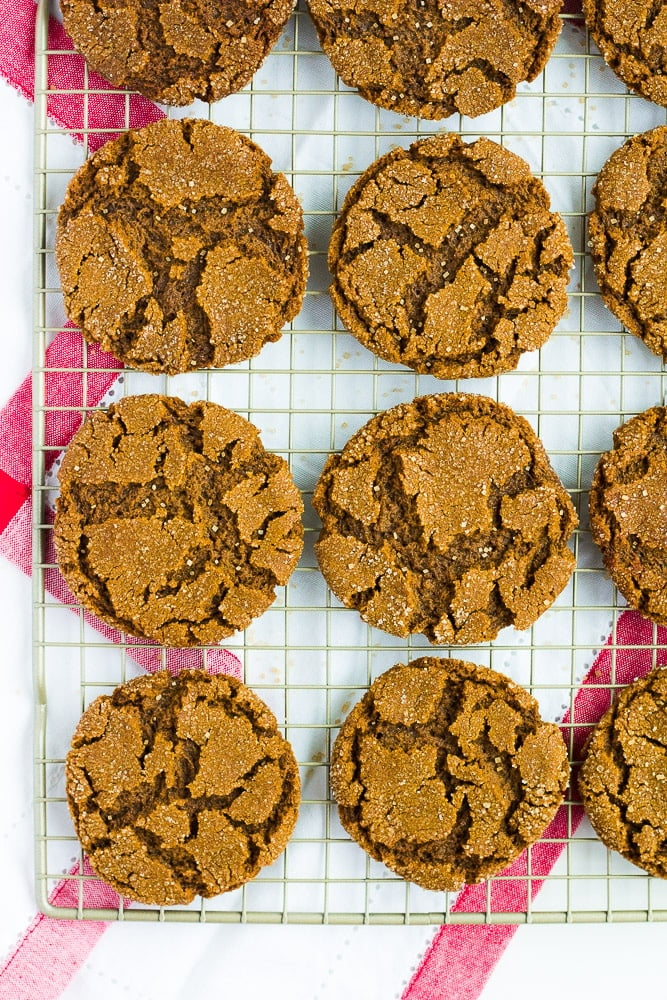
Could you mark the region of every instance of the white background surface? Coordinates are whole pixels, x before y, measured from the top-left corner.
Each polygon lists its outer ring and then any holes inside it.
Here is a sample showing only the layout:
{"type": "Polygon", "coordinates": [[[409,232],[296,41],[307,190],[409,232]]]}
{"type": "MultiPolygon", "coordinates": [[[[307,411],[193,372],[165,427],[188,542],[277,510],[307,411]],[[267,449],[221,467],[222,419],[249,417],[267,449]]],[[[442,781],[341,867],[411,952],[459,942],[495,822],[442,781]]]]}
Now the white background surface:
{"type": "MultiPolygon", "coordinates": [[[[434,930],[421,927],[389,928],[135,925],[112,924],[64,995],[69,1000],[85,1000],[127,997],[139,1000],[175,1000],[188,997],[289,998],[293,1000],[381,1000],[400,996],[434,930]]],[[[656,925],[520,927],[483,994],[484,1000],[537,995],[543,998],[604,996],[613,1000],[630,995],[666,996],[667,926],[656,925]]],[[[0,912],[0,952],[9,952],[35,912],[32,883],[30,582],[14,567],[0,559],[0,613],[2,617],[2,664],[0,699],[0,740],[3,777],[0,817],[0,874],[3,890],[0,912]]],[[[0,114],[5,136],[2,158],[0,265],[4,346],[0,377],[0,404],[5,402],[30,367],[32,240],[31,192],[32,108],[3,82],[0,86],[0,114]]]]}

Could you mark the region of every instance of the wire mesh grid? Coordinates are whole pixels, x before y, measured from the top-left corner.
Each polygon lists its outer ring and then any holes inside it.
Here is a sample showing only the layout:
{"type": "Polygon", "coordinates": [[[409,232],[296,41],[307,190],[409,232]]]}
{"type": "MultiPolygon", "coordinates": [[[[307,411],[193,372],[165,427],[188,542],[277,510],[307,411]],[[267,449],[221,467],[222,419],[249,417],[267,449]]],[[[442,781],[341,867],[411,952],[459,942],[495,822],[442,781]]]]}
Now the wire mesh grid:
{"type": "MultiPolygon", "coordinates": [[[[296,830],[282,858],[242,889],[186,907],[89,906],[84,898],[85,870],[64,797],[64,756],[79,715],[91,700],[138,672],[134,642],[108,643],[85,623],[82,608],[57,602],[46,589],[54,567],[49,552],[55,474],[45,470],[54,449],[45,442],[46,416],[89,410],[88,381],[101,369],[84,344],[81,368],[47,365],[46,347],[65,322],[53,253],[55,216],[70,177],[87,156],[93,135],[121,130],[89,126],[89,96],[125,93],[91,88],[86,70],[81,88],[48,87],[54,61],[75,58],[70,49],[48,47],[48,1],[40,0],[37,23],[35,168],[34,555],[36,874],[40,907],[52,916],[94,919],[341,923],[540,922],[667,919],[667,884],[651,878],[601,846],[568,791],[562,830],[548,840],[556,860],[546,876],[528,851],[522,870],[490,880],[477,913],[456,912],[454,895],[427,891],[405,882],[371,859],[344,833],[328,791],[327,770],[331,746],[341,719],[382,670],[420,655],[453,655],[496,668],[532,690],[548,719],[560,721],[572,708],[581,680],[618,620],[624,605],[603,570],[587,524],[587,491],[599,453],[609,447],[612,430],[627,417],[665,399],[662,362],[619,326],[602,304],[586,251],[585,219],[593,179],[606,158],[630,134],[665,123],[665,111],[627,92],[601,59],[577,16],[563,14],[563,31],[545,70],[532,84],[522,84],[514,101],[483,118],[422,122],[375,108],[341,83],[322,52],[302,0],[272,53],[244,91],[211,106],[200,103],[168,114],[207,117],[251,135],[290,179],[303,204],[310,252],[310,276],[303,309],[278,341],[247,363],[170,378],[117,369],[106,401],[125,393],[160,392],[223,403],[259,426],[265,446],[287,457],[306,504],[306,546],[299,566],[269,612],[226,644],[243,661],[245,681],[272,707],[300,762],[304,798],[296,830]],[[325,458],[376,412],[422,393],[458,389],[483,393],[509,404],[532,423],[579,510],[580,526],[574,538],[577,572],[552,608],[525,634],[507,629],[492,643],[458,650],[435,649],[419,636],[403,641],[368,627],[329,593],[312,554],[318,524],[309,502],[325,458]],[[567,313],[544,348],[522,358],[518,370],[495,378],[445,383],[378,360],[358,344],[337,321],[327,291],[326,250],[333,220],[350,185],[372,160],[390,148],[440,130],[457,130],[470,139],[484,134],[523,156],[551,193],[552,205],[565,218],[576,255],[567,313]],[[83,145],[47,117],[47,98],[80,99],[83,145]],[[76,406],[45,399],[45,379],[80,375],[81,394],[76,406]],[[48,896],[63,877],[76,883],[78,905],[62,905],[48,896]],[[494,888],[506,880],[517,884],[520,906],[496,905],[494,888]]],[[[565,727],[574,764],[576,724],[565,727]]],[[[611,694],[615,686],[615,642],[611,641],[611,694]]],[[[655,629],[650,654],[654,663],[661,658],[655,629]]],[[[124,94],[125,123],[130,126],[130,97],[124,94]]]]}

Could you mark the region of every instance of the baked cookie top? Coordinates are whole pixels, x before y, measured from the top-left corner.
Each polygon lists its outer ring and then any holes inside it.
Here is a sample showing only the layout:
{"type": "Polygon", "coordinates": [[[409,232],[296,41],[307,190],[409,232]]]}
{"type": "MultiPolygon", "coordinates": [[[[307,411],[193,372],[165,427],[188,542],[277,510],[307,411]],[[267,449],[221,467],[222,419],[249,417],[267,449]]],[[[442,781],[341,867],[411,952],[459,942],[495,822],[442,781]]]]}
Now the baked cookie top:
{"type": "Polygon", "coordinates": [[[344,829],[372,856],[408,880],[433,890],[455,890],[498,873],[541,835],[560,805],[569,774],[566,749],[557,725],[541,721],[538,704],[527,691],[495,671],[461,661],[423,657],[407,665],[399,664],[380,676],[343,723],[332,752],[331,785],[344,829]]]}
{"type": "Polygon", "coordinates": [[[96,699],[85,711],[75,731],[65,767],[67,800],[78,836],[96,874],[123,895],[140,902],[161,905],[188,904],[197,894],[208,897],[230,890],[250,880],[283,851],[296,822],[300,796],[299,772],[292,748],[278,731],[275,717],[261,699],[236,678],[187,669],[174,677],[166,671],[137,678],[96,699]]]}
{"type": "Polygon", "coordinates": [[[620,691],[614,703],[594,729],[584,750],[584,760],[579,772],[578,785],[587,814],[596,832],[605,845],[652,875],[667,879],[667,669],[657,668],[620,691]]]}
{"type": "Polygon", "coordinates": [[[196,98],[211,102],[241,89],[252,77],[277,39],[293,10],[293,0],[237,0],[232,4],[197,3],[192,0],[170,0],[149,5],[139,0],[60,0],[64,25],[76,48],[84,57],[91,68],[115,85],[135,90],[152,100],[172,105],[188,105],[196,98]]]}
{"type": "Polygon", "coordinates": [[[485,377],[515,368],[523,352],[539,348],[549,337],[567,305],[566,285],[574,254],[562,218],[549,210],[549,194],[524,160],[485,137],[469,144],[453,133],[416,141],[407,149],[397,149],[380,158],[366,170],[349,191],[331,237],[328,261],[333,278],[330,293],[344,325],[360,342],[382,358],[442,378],[485,377]]]}
{"type": "Polygon", "coordinates": [[[230,364],[255,356],[266,342],[279,340],[282,327],[300,310],[307,274],[307,259],[301,205],[283,174],[272,172],[270,159],[258,146],[234,130],[200,119],[165,120],[125,133],[96,151],[71,180],[57,219],[56,256],[68,317],[82,329],[83,335],[134,368],[170,374],[230,364]]]}
{"type": "Polygon", "coordinates": [[[263,449],[257,429],[242,417],[214,403],[198,402],[188,405],[173,397],[145,395],[126,397],[107,409],[94,411],[73,438],[65,454],[59,474],[61,492],[57,501],[54,537],[58,564],[72,593],[88,609],[119,630],[173,647],[215,643],[248,625],[274,602],[276,585],[285,584],[298,561],[303,546],[302,501],[284,459],[263,449]]]}
{"type": "Polygon", "coordinates": [[[667,8],[661,0],[600,0],[583,0],[583,10],[587,25],[606,62],[624,83],[642,96],[663,106],[667,106],[667,8]]]}
{"type": "Polygon", "coordinates": [[[667,537],[667,408],[658,405],[629,420],[613,433],[614,448],[601,456],[594,475],[589,502],[592,537],[601,550],[604,563],[612,579],[630,606],[654,622],[667,626],[667,550],[665,544],[667,537]]]}
{"type": "Polygon", "coordinates": [[[664,193],[667,187],[667,127],[661,126],[648,132],[630,137],[605,163],[593,187],[595,207],[589,218],[589,239],[596,277],[605,303],[615,316],[654,353],[667,359],[667,322],[664,305],[667,282],[667,223],[664,212],[664,193]]]}
{"type": "Polygon", "coordinates": [[[466,644],[489,641],[506,625],[527,629],[551,604],[569,580],[575,561],[566,544],[577,522],[570,498],[550,465],[542,445],[528,423],[509,408],[481,395],[445,394],[418,398],[375,416],[350,439],[341,453],[329,456],[314,493],[313,502],[323,524],[315,549],[321,570],[335,595],[348,607],[357,609],[365,622],[401,637],[421,632],[433,643],[466,644]]]}
{"type": "Polygon", "coordinates": [[[473,117],[489,112],[515,97],[517,83],[532,80],[542,71],[560,32],[561,0],[452,0],[446,3],[433,0],[307,0],[324,51],[345,83],[371,102],[399,113],[439,120],[456,112],[473,117]]]}

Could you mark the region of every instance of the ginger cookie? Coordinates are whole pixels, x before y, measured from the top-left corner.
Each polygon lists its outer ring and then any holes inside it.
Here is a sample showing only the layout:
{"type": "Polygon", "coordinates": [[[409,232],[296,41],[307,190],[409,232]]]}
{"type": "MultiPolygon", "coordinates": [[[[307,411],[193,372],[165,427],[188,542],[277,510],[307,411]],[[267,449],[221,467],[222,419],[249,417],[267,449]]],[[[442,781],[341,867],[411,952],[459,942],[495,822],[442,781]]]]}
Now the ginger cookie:
{"type": "Polygon", "coordinates": [[[650,874],[667,879],[667,668],[654,669],[622,690],[592,732],[584,750],[584,759],[578,775],[578,787],[590,822],[604,844],[650,874]]]}
{"type": "Polygon", "coordinates": [[[276,41],[292,13],[294,0],[237,0],[233,3],[216,4],[179,0],[148,4],[138,0],[60,0],[64,25],[75,47],[84,57],[92,69],[116,86],[135,90],[152,100],[171,105],[187,105],[197,98],[210,103],[239,90],[251,79],[276,41]]]}
{"type": "Polygon", "coordinates": [[[345,720],[333,747],[330,779],[342,826],[369,854],[406,879],[428,889],[454,891],[498,873],[542,835],[560,805],[569,775],[566,747],[557,725],[542,721],[537,702],[526,690],[493,670],[457,660],[422,657],[407,665],[398,664],[379,677],[345,720]]]}
{"type": "Polygon", "coordinates": [[[543,69],[559,35],[562,0],[452,0],[446,3],[435,0],[358,0],[344,3],[339,0],[307,0],[318,33],[320,44],[343,81],[372,103],[400,113],[431,119],[445,118],[456,112],[472,117],[490,112],[515,97],[517,83],[533,80],[543,69]]]}
{"type": "Polygon", "coordinates": [[[282,327],[298,313],[306,287],[307,259],[301,206],[284,175],[271,172],[271,161],[257,145],[235,131],[201,119],[165,120],[125,133],[101,148],[82,166],[71,181],[57,220],[56,253],[67,313],[87,338],[134,368],[171,375],[197,368],[219,367],[255,356],[266,342],[279,340],[282,327]]]}
{"type": "Polygon", "coordinates": [[[667,626],[667,408],[657,405],[629,420],[613,433],[613,449],[601,456],[595,471],[589,499],[590,519],[593,538],[601,550],[604,563],[614,583],[630,606],[652,621],[667,626]]]}
{"type": "Polygon", "coordinates": [[[397,149],[380,158],[365,171],[348,193],[332,233],[327,262],[334,278],[329,293],[346,328],[365,346],[382,358],[440,378],[485,377],[516,368],[522,353],[543,346],[566,308],[568,274],[573,262],[572,248],[562,218],[549,210],[549,194],[524,160],[485,137],[468,144],[455,134],[443,134],[415,142],[407,149],[397,149]]]}
{"type": "Polygon", "coordinates": [[[528,423],[509,408],[486,397],[466,394],[444,394],[418,398],[375,416],[350,439],[341,453],[328,458],[315,490],[313,504],[323,523],[315,549],[321,570],[335,595],[348,607],[357,609],[364,621],[396,636],[424,633],[431,642],[461,645],[491,641],[504,626],[527,629],[551,604],[569,580],[576,561],[566,544],[577,522],[570,498],[550,465],[543,446],[528,423]]]}
{"type": "Polygon", "coordinates": [[[651,351],[667,361],[667,322],[664,305],[667,282],[667,221],[664,210],[664,194],[667,187],[667,127],[661,126],[648,132],[633,136],[614,152],[602,168],[594,185],[595,207],[589,218],[589,239],[596,277],[605,304],[626,328],[642,340],[651,351]]]}
{"type": "Polygon", "coordinates": [[[583,0],[583,11],[588,28],[606,62],[627,87],[644,97],[660,105],[667,106],[667,7],[662,0],[583,0]]]}
{"type": "Polygon", "coordinates": [[[122,895],[143,903],[159,905],[189,904],[196,895],[209,897],[241,886],[282,853],[295,825],[300,799],[299,771],[291,746],[279,733],[274,715],[257,695],[235,678],[186,669],[174,677],[166,671],[133,679],[94,701],[79,720],[66,761],[66,794],[78,837],[96,874],[122,895]]]}
{"type": "Polygon", "coordinates": [[[129,396],[105,410],[94,411],[73,438],[65,454],[59,474],[61,492],[56,505],[55,550],[60,569],[74,596],[99,618],[126,633],[170,646],[212,644],[246,627],[275,601],[275,586],[285,584],[297,564],[303,545],[303,503],[284,459],[263,449],[257,429],[242,417],[214,403],[198,402],[188,405],[173,396],[129,396]]]}

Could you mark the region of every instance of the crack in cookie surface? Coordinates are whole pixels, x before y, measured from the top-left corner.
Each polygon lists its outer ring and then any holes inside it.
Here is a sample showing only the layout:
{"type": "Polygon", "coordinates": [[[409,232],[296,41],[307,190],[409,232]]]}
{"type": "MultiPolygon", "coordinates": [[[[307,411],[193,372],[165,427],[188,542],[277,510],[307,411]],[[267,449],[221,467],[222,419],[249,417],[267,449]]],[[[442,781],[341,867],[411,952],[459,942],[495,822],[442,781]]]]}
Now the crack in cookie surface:
{"type": "Polygon", "coordinates": [[[584,760],[579,772],[578,785],[587,814],[598,835],[607,847],[620,853],[628,860],[651,874],[661,878],[667,878],[667,669],[659,667],[619,692],[612,707],[606,712],[591,734],[584,750],[584,760]]]}
{"type": "Polygon", "coordinates": [[[114,84],[138,91],[152,100],[173,105],[187,105],[197,98],[206,101],[216,101],[242,88],[257,70],[290,17],[293,9],[293,0],[95,0],[61,0],[64,24],[75,45],[95,71],[114,84]]]}
{"type": "Polygon", "coordinates": [[[583,9],[587,25],[606,62],[627,86],[649,100],[667,107],[667,9],[661,0],[635,0],[630,4],[622,0],[583,0],[583,9]]]}
{"type": "Polygon", "coordinates": [[[474,117],[493,110],[514,97],[519,81],[535,79],[545,64],[560,32],[560,0],[458,0],[444,4],[438,0],[307,0],[321,45],[347,86],[356,87],[364,98],[378,105],[400,113],[438,120],[457,112],[474,117]]]}
{"type": "Polygon", "coordinates": [[[565,747],[557,725],[542,722],[536,702],[525,690],[494,671],[460,661],[423,657],[406,666],[399,664],[378,678],[343,723],[332,753],[331,782],[343,826],[371,856],[409,880],[430,889],[453,890],[497,873],[539,837],[559,807],[569,774],[565,747]]]}
{"type": "Polygon", "coordinates": [[[632,137],[616,150],[602,168],[594,185],[595,207],[589,218],[589,239],[596,277],[605,303],[616,317],[655,354],[667,360],[667,310],[664,293],[667,282],[667,213],[664,202],[664,192],[667,185],[667,126],[660,127],[632,137]]]}
{"type": "Polygon", "coordinates": [[[191,670],[172,677],[167,671],[136,679],[93,701],[78,724],[66,762],[67,801],[79,838],[97,874],[121,893],[139,901],[158,905],[187,904],[196,895],[211,896],[240,886],[277,858],[284,848],[296,821],[300,795],[298,768],[291,747],[279,733],[271,711],[251,690],[234,678],[191,670]]]}
{"type": "Polygon", "coordinates": [[[254,425],[217,404],[203,402],[187,405],[177,398],[147,395],[125,398],[105,411],[95,411],[75,436],[67,450],[59,474],[61,490],[56,509],[55,546],[59,566],[73,594],[104,621],[131,634],[175,647],[214,643],[246,626],[273,603],[276,585],[285,584],[298,561],[303,546],[302,501],[285,460],[264,450],[254,425]]]}
{"type": "Polygon", "coordinates": [[[301,206],[284,175],[272,172],[270,158],[253,142],[233,130],[201,119],[163,120],[140,130],[127,132],[99,149],[73,177],[57,218],[56,255],[67,313],[88,338],[136,369],[174,374],[204,367],[219,367],[255,356],[264,344],[280,338],[282,327],[299,312],[305,289],[307,258],[301,206]]]}
{"type": "Polygon", "coordinates": [[[522,159],[485,138],[468,145],[451,133],[416,142],[408,149],[393,150],[370,166],[349,191],[332,233],[327,260],[333,277],[330,293],[345,326],[362,344],[387,361],[405,364],[417,371],[443,378],[487,376],[516,368],[522,354],[544,345],[567,306],[566,287],[574,256],[562,218],[549,210],[549,194],[522,159]]]}
{"type": "Polygon", "coordinates": [[[370,624],[400,637],[421,631],[434,643],[466,644],[487,641],[509,624],[525,629],[545,611],[568,582],[575,560],[566,544],[577,522],[574,508],[531,427],[508,408],[485,397],[463,394],[446,394],[418,398],[411,403],[399,405],[372,419],[352,437],[340,454],[329,456],[312,499],[323,525],[315,550],[321,570],[335,595],[370,624]]]}

